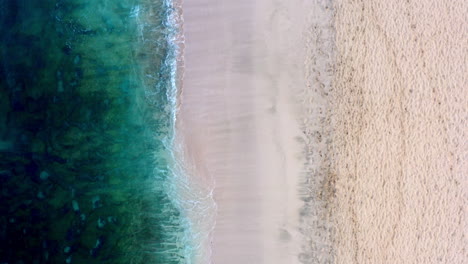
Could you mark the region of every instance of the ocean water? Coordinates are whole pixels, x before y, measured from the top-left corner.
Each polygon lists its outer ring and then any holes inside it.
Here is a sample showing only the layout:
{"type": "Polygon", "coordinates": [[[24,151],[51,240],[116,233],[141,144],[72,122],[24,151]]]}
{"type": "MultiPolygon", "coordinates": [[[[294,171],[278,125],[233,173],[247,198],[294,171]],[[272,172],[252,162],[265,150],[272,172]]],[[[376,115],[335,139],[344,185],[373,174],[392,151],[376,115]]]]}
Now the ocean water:
{"type": "Polygon", "coordinates": [[[96,1],[74,0],[1,0],[0,6],[0,263],[191,263],[191,235],[190,226],[174,193],[177,177],[173,171],[174,158],[173,147],[177,101],[178,67],[180,63],[180,40],[178,8],[171,0],[108,0],[96,1]]]}

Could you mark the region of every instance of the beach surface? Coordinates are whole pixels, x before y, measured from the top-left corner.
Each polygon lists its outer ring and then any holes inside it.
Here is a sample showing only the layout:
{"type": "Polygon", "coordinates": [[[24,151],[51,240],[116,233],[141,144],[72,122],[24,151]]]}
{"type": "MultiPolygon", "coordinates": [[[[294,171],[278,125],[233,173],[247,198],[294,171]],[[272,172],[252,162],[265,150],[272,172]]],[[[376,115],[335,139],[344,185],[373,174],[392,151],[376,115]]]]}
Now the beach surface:
{"type": "Polygon", "coordinates": [[[216,223],[212,236],[212,263],[299,263],[298,256],[301,250],[299,209],[303,206],[299,193],[299,176],[303,166],[303,134],[299,120],[301,108],[297,101],[297,93],[306,87],[304,67],[306,50],[304,35],[311,11],[310,5],[297,1],[285,3],[278,1],[220,1],[205,0],[193,2],[184,1],[185,65],[184,82],[181,96],[178,126],[183,132],[189,158],[194,165],[193,178],[214,187],[214,199],[217,205],[216,223]]]}
{"type": "Polygon", "coordinates": [[[446,1],[425,0],[421,1],[336,1],[336,45],[338,54],[332,104],[332,141],[330,154],[332,175],[336,180],[336,193],[334,215],[336,231],[334,247],[336,252],[336,263],[466,263],[468,259],[467,252],[467,171],[467,114],[468,104],[466,75],[467,71],[468,24],[466,18],[468,7],[467,1],[446,1]]]}
{"type": "Polygon", "coordinates": [[[466,263],[468,258],[466,248],[467,160],[467,96],[466,68],[468,40],[466,16],[468,7],[465,1],[310,1],[293,0],[289,1],[248,0],[230,1],[201,0],[183,2],[185,44],[183,88],[180,95],[177,127],[191,177],[216,204],[213,229],[205,230],[211,234],[202,244],[211,263],[448,263],[466,263]]]}

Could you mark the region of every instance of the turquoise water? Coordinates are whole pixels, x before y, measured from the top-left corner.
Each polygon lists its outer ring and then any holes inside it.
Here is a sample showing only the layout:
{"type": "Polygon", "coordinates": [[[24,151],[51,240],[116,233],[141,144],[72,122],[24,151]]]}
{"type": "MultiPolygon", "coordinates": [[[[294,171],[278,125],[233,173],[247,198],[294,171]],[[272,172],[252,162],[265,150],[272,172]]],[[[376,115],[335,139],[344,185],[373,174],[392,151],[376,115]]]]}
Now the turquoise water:
{"type": "Polygon", "coordinates": [[[177,74],[178,37],[177,10],[170,1],[128,0],[87,1],[83,0],[1,0],[0,5],[0,76],[0,237],[0,263],[189,263],[187,251],[187,228],[177,203],[167,190],[174,176],[170,168],[173,161],[170,147],[174,136],[177,74]]]}

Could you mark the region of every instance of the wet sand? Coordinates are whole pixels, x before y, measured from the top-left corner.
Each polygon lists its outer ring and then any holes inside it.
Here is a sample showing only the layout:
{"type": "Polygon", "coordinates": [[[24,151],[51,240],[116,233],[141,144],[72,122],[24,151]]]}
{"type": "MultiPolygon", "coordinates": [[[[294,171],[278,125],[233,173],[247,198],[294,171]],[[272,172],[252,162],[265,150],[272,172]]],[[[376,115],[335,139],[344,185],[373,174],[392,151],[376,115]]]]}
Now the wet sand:
{"type": "Polygon", "coordinates": [[[308,13],[300,1],[284,4],[279,1],[205,1],[184,2],[185,62],[184,84],[181,99],[179,128],[183,130],[187,144],[187,154],[196,166],[193,176],[215,186],[214,197],[217,207],[216,225],[212,237],[212,263],[298,263],[298,256],[300,252],[299,211],[302,205],[298,191],[300,172],[303,166],[301,138],[302,134],[298,114],[299,108],[295,102],[297,92],[305,87],[305,75],[303,69],[306,48],[303,39],[308,13]]]}

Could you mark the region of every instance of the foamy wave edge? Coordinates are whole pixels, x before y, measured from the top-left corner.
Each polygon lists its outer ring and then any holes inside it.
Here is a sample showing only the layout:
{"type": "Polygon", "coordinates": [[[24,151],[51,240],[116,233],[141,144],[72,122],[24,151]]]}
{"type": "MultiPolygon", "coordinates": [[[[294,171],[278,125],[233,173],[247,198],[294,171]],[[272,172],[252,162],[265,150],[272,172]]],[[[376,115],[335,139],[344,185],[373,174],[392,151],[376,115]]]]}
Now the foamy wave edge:
{"type": "Polygon", "coordinates": [[[192,174],[194,167],[186,157],[184,135],[177,127],[178,119],[177,119],[180,107],[180,99],[182,95],[184,84],[184,58],[185,42],[182,0],[165,0],[165,3],[170,11],[167,18],[166,25],[170,31],[167,38],[172,47],[167,62],[170,63],[171,71],[171,86],[168,90],[167,97],[170,103],[172,128],[171,133],[164,143],[170,153],[172,159],[171,174],[171,179],[168,183],[167,189],[170,197],[181,213],[183,217],[182,223],[184,231],[183,237],[181,242],[184,243],[184,258],[189,264],[211,263],[211,247],[212,235],[215,224],[216,204],[213,198],[214,181],[208,186],[196,181],[192,174]]]}

